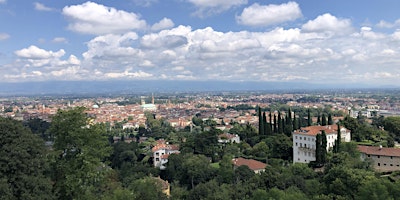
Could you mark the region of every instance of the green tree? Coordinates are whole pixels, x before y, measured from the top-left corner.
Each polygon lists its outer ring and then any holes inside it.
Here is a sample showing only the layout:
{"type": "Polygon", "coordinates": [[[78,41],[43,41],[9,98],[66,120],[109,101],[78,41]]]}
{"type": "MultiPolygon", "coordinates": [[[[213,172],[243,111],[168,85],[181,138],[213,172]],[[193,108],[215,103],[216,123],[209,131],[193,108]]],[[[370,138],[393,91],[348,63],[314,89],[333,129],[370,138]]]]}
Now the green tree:
{"type": "Polygon", "coordinates": [[[323,113],[321,119],[321,124],[322,126],[326,126],[327,125],[327,121],[326,118],[325,113],[323,113]]]}
{"type": "Polygon", "coordinates": [[[264,122],[263,117],[261,110],[261,107],[258,107],[258,115],[259,127],[258,131],[259,129],[258,133],[259,135],[263,135],[264,133],[264,127],[263,120],[264,122]]]}
{"type": "Polygon", "coordinates": [[[49,178],[44,175],[48,167],[46,156],[47,152],[44,146],[44,141],[37,136],[32,134],[30,131],[19,122],[11,119],[1,118],[0,116],[0,198],[3,199],[54,199],[54,196],[52,192],[52,186],[49,178]]]}
{"type": "Polygon", "coordinates": [[[328,116],[328,125],[333,125],[334,124],[331,113],[329,113],[328,116]]]}
{"type": "Polygon", "coordinates": [[[107,168],[103,162],[110,154],[111,148],[108,144],[105,127],[99,124],[91,124],[89,119],[84,112],[84,108],[79,107],[71,110],[59,110],[57,114],[53,117],[50,131],[55,137],[54,146],[54,160],[52,164],[53,168],[53,179],[55,188],[58,193],[60,199],[71,199],[84,198],[84,194],[93,194],[96,185],[100,184],[103,178],[107,168]]]}
{"type": "Polygon", "coordinates": [[[307,126],[311,126],[312,125],[312,121],[310,109],[307,109],[307,126]]]}

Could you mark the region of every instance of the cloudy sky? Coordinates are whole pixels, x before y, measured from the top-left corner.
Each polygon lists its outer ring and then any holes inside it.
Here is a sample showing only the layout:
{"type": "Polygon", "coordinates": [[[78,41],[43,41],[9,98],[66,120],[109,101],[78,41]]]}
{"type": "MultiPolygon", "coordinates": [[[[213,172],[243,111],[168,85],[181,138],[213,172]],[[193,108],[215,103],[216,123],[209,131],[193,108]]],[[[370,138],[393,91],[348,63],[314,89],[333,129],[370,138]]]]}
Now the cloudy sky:
{"type": "Polygon", "coordinates": [[[380,85],[392,84],[400,86],[400,0],[304,0],[300,1],[258,0],[131,0],[105,1],[51,0],[28,1],[24,0],[0,0],[0,81],[11,82],[62,80],[199,80],[307,82],[312,83],[364,83],[380,85]]]}

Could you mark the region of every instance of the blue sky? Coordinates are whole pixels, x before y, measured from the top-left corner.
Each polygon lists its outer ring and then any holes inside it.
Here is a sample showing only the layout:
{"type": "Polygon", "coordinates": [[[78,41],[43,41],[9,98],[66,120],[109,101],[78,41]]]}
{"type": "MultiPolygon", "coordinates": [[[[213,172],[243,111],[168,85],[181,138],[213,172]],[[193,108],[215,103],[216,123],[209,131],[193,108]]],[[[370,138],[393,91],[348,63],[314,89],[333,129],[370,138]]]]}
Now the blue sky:
{"type": "Polygon", "coordinates": [[[240,0],[130,0],[107,1],[49,0],[30,1],[22,0],[0,0],[0,79],[5,82],[47,81],[52,80],[199,80],[307,82],[314,83],[358,83],[380,85],[400,85],[400,16],[399,12],[400,0],[354,0],[350,1],[338,0],[268,1],[240,0]]]}

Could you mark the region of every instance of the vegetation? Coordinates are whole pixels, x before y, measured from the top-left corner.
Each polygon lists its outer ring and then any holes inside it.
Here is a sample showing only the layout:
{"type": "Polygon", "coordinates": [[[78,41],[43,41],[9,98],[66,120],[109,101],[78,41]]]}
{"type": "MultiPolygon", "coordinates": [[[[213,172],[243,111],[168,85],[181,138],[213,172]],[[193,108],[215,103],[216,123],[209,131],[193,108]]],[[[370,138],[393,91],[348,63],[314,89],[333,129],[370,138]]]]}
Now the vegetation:
{"type": "MultiPolygon", "coordinates": [[[[76,108],[69,110],[60,110],[50,123],[37,119],[31,119],[24,123],[6,118],[0,118],[0,196],[4,199],[165,199],[364,199],[397,199],[400,194],[400,181],[395,178],[397,174],[387,177],[382,177],[373,171],[370,161],[361,161],[355,142],[347,143],[336,141],[332,152],[326,152],[326,138],[323,133],[317,136],[316,167],[324,167],[316,171],[311,165],[292,163],[292,131],[311,122],[312,116],[319,116],[317,110],[309,109],[304,110],[288,108],[268,113],[267,108],[258,108],[259,129],[249,124],[231,123],[232,127],[228,133],[240,135],[241,143],[220,144],[217,137],[224,132],[215,128],[215,122],[210,119],[204,121],[198,116],[194,116],[192,120],[196,126],[190,133],[188,129],[175,130],[163,119],[158,119],[151,113],[146,113],[146,125],[136,130],[122,130],[120,125],[93,124],[83,108],[76,108]],[[165,171],[152,167],[151,148],[157,138],[164,138],[173,144],[179,144],[181,153],[170,155],[165,171]],[[232,157],[240,157],[261,161],[268,164],[265,171],[257,175],[246,166],[235,167],[232,163],[232,157]],[[114,143],[109,137],[120,133],[147,138],[146,142],[114,143]],[[171,186],[171,197],[162,192],[158,177],[169,182],[171,186]],[[45,145],[44,140],[54,142],[51,148],[45,145]]],[[[381,145],[392,146],[400,137],[400,117],[375,118],[370,125],[363,117],[355,118],[346,117],[339,123],[352,131],[354,141],[361,142],[369,141],[371,145],[381,145]]],[[[331,124],[333,114],[320,109],[320,123],[331,124]]]]}

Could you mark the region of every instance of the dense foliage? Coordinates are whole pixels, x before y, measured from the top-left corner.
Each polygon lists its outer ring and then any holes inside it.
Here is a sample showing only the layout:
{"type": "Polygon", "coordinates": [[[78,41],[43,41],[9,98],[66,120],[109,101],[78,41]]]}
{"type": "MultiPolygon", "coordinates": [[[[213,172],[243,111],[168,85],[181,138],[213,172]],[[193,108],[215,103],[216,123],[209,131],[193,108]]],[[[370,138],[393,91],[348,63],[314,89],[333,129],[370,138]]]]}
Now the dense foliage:
{"type": "MultiPolygon", "coordinates": [[[[0,117],[0,196],[5,199],[168,199],[311,199],[397,199],[400,195],[400,181],[395,173],[386,177],[381,177],[372,170],[372,164],[367,160],[362,162],[356,147],[357,143],[336,142],[333,152],[319,151],[317,169],[305,164],[293,164],[291,131],[300,127],[298,121],[303,121],[304,126],[310,123],[308,119],[319,114],[312,111],[294,111],[295,115],[287,114],[292,112],[289,107],[285,112],[276,111],[276,115],[267,114],[265,109],[260,109],[258,113],[262,125],[258,128],[248,124],[231,123],[232,127],[229,132],[240,136],[241,143],[218,143],[218,136],[223,132],[215,128],[215,122],[201,119],[199,115],[192,118],[196,126],[189,129],[175,130],[163,119],[156,119],[151,113],[147,113],[147,126],[134,130],[124,130],[117,124],[112,127],[101,124],[93,124],[91,119],[86,115],[83,108],[59,111],[50,125],[36,118],[24,123],[0,117]],[[152,166],[152,148],[157,138],[164,138],[171,143],[179,145],[181,153],[170,155],[166,170],[160,170],[152,166]],[[257,174],[246,166],[235,167],[232,163],[232,157],[240,157],[261,161],[268,164],[265,171],[257,174]],[[147,138],[140,142],[127,143],[122,141],[114,143],[111,136],[147,138]],[[171,186],[171,197],[163,193],[159,182],[160,178],[169,182],[171,186]],[[43,139],[55,142],[52,146],[46,146],[43,139]]],[[[391,140],[399,138],[400,121],[398,117],[376,118],[371,125],[361,117],[357,119],[345,117],[340,124],[354,132],[353,139],[359,142],[371,141],[371,145],[383,144],[390,146],[391,140]]],[[[320,150],[326,148],[325,136],[320,135],[317,143],[320,150]]],[[[327,120],[320,119],[321,123],[331,124],[332,113],[326,113],[327,120]]]]}

